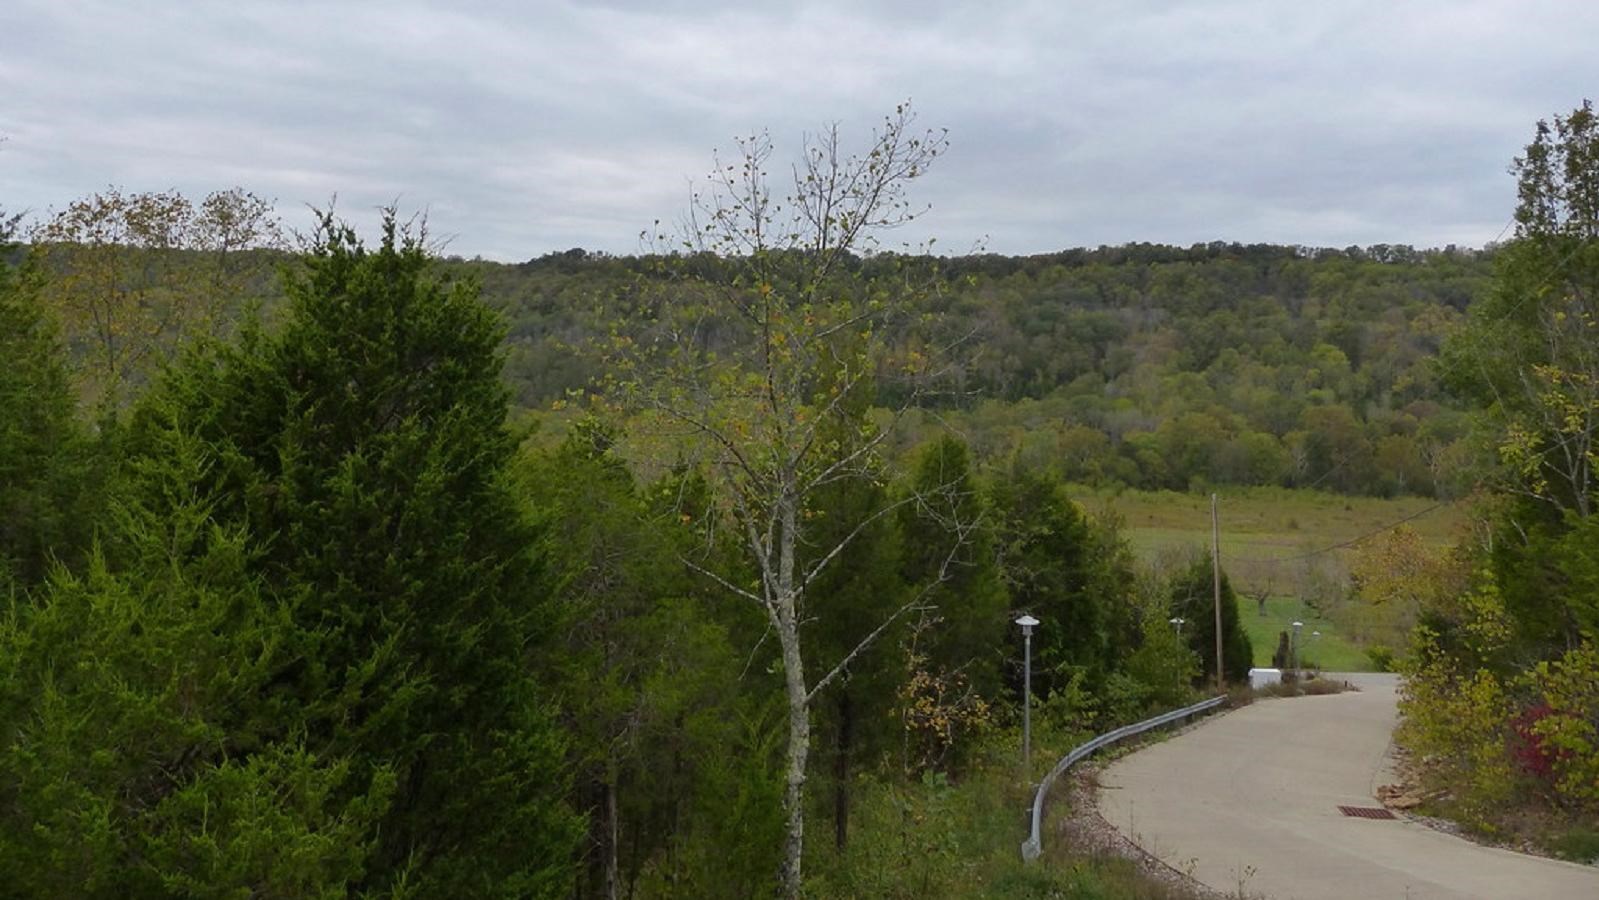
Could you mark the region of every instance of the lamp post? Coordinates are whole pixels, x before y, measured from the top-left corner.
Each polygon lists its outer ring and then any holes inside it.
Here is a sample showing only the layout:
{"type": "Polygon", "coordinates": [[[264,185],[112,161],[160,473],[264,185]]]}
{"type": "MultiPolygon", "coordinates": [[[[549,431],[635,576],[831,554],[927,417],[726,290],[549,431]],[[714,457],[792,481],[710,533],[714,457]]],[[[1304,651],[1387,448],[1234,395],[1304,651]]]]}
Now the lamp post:
{"type": "Polygon", "coordinates": [[[1186,620],[1182,617],[1174,617],[1169,619],[1169,623],[1173,625],[1176,634],[1180,639],[1182,626],[1184,625],[1186,620]]]}
{"type": "Polygon", "coordinates": [[[1024,775],[1030,780],[1030,679],[1031,637],[1033,628],[1040,624],[1039,620],[1025,613],[1014,621],[1022,628],[1024,639],[1024,722],[1023,753],[1024,775]]]}

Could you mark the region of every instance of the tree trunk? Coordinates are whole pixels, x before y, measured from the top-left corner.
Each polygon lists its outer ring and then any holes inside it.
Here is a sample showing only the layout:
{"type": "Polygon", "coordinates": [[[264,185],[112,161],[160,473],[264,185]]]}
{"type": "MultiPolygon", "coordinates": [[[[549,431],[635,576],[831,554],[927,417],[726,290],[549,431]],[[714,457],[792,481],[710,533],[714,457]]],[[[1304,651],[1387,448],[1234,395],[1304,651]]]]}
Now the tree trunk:
{"type": "Polygon", "coordinates": [[[846,849],[848,840],[850,752],[853,740],[853,711],[849,690],[841,687],[839,691],[838,726],[834,778],[835,782],[834,803],[835,825],[835,845],[841,853],[846,849]]]}
{"type": "Polygon", "coordinates": [[[789,898],[801,897],[804,823],[804,790],[809,743],[809,712],[797,630],[798,622],[790,614],[780,633],[784,663],[786,688],[789,710],[789,734],[785,802],[788,822],[782,871],[782,893],[789,898]]]}
{"type": "Polygon", "coordinates": [[[605,843],[605,895],[608,900],[618,900],[620,892],[619,849],[619,833],[616,768],[613,764],[609,769],[604,787],[605,843]]]}
{"type": "MultiPolygon", "coordinates": [[[[770,596],[784,664],[785,686],[789,710],[789,735],[785,801],[788,823],[781,877],[783,895],[796,900],[801,896],[803,884],[804,789],[810,737],[808,690],[801,653],[799,600],[795,588],[796,547],[798,539],[798,501],[792,493],[786,492],[776,506],[780,526],[777,533],[778,555],[774,594],[770,596]]],[[[785,473],[785,482],[792,484],[792,473],[785,473]]]]}
{"type": "MultiPolygon", "coordinates": [[[[672,776],[669,782],[666,818],[669,824],[665,831],[667,837],[664,843],[667,860],[666,868],[668,883],[675,886],[681,880],[679,849],[680,837],[683,833],[682,812],[682,786],[685,780],[683,747],[680,741],[674,740],[672,756],[672,776]]],[[[629,897],[636,893],[636,884],[642,864],[641,855],[636,849],[630,870],[629,897]]],[[[685,732],[686,714],[680,711],[673,719],[674,734],[681,735],[685,732]]],[[[635,846],[639,839],[635,831],[635,846]]]]}

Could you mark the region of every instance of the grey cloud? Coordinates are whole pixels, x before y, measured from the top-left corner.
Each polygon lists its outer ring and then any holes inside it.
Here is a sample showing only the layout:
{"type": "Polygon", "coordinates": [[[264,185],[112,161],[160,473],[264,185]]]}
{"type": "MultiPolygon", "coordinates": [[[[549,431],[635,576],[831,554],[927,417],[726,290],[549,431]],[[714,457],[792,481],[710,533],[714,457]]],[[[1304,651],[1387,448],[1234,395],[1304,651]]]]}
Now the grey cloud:
{"type": "Polygon", "coordinates": [[[41,212],[108,184],[199,193],[236,184],[276,198],[288,216],[338,193],[340,208],[358,219],[390,200],[428,209],[436,229],[457,235],[451,251],[514,260],[575,246],[630,253],[641,230],[684,209],[688,180],[705,173],[714,149],[763,126],[788,150],[803,131],[834,121],[861,141],[896,102],[913,97],[923,124],[949,127],[952,151],[915,190],[933,212],[888,242],[939,236],[939,247],[957,252],[987,234],[989,250],[1020,253],[1134,240],[1185,242],[1218,239],[1340,245],[1379,242],[1482,244],[1500,232],[1515,198],[1505,167],[1540,118],[1572,109],[1599,79],[1589,40],[1599,29],[1599,7],[1585,2],[1463,2],[1292,4],[1243,0],[1173,3],[836,2],[800,4],[612,1],[602,4],[10,3],[0,15],[0,205],[41,212]]]}

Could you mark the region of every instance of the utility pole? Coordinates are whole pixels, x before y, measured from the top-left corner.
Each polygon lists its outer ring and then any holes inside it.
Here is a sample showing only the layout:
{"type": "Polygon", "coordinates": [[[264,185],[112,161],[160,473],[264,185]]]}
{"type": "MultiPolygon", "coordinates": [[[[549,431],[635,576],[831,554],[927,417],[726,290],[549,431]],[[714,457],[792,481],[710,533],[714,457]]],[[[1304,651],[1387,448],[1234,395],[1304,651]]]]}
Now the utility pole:
{"type": "Polygon", "coordinates": [[[1225,687],[1220,578],[1218,496],[1213,492],[1211,499],[1211,504],[1213,535],[1213,591],[1215,626],[1215,649],[1217,690],[1225,693],[1225,687]]]}
{"type": "Polygon", "coordinates": [[[1299,654],[1298,647],[1303,621],[1296,620],[1291,624],[1292,632],[1290,647],[1295,687],[1295,694],[1299,693],[1298,685],[1300,676],[1299,654]]]}

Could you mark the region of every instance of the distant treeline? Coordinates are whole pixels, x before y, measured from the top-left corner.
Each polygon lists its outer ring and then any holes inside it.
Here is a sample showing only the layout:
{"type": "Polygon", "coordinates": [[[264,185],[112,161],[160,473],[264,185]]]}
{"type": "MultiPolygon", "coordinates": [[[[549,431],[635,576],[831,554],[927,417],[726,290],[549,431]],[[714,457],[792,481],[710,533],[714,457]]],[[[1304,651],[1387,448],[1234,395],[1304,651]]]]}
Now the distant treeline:
{"type": "MultiPolygon", "coordinates": [[[[853,265],[941,281],[924,319],[905,323],[899,337],[906,354],[919,347],[949,348],[952,389],[916,402],[964,434],[982,464],[1004,463],[1019,455],[1071,482],[1185,490],[1220,485],[1309,486],[1356,494],[1454,496],[1471,484],[1475,467],[1464,409],[1442,389],[1435,353],[1491,279],[1493,252],[1384,245],[1338,249],[1214,242],[1185,248],[1141,243],[1029,256],[904,257],[890,254],[855,260],[853,265]]],[[[440,263],[444,276],[477,280],[485,302],[503,313],[508,326],[506,376],[516,406],[542,411],[604,377],[598,345],[618,334],[644,338],[630,305],[662,287],[701,290],[729,268],[720,259],[610,255],[574,249],[515,264],[453,258],[440,263]]],[[[241,319],[250,308],[269,319],[281,305],[275,273],[285,253],[271,248],[236,251],[222,263],[205,251],[117,248],[121,261],[107,262],[108,249],[57,243],[48,257],[57,282],[102,291],[160,278],[172,285],[143,285],[151,310],[225,279],[224,310],[205,314],[208,331],[241,319]]],[[[137,339],[104,334],[92,315],[63,315],[69,346],[79,359],[131,352],[108,341],[137,339]]],[[[147,324],[157,347],[176,338],[156,327],[182,318],[152,313],[147,324]]],[[[136,388],[149,375],[134,364],[117,373],[123,384],[136,388]]],[[[878,393],[887,405],[901,400],[887,378],[878,393]]]]}
{"type": "MultiPolygon", "coordinates": [[[[923,401],[964,431],[981,459],[994,462],[1019,453],[1046,461],[1066,480],[1182,490],[1220,484],[1308,486],[1351,493],[1453,495],[1470,482],[1466,416],[1441,387],[1434,359],[1441,342],[1490,281],[1492,252],[1385,245],[1336,249],[1212,243],[1185,248],[1140,244],[1021,257],[986,255],[942,259],[875,256],[860,266],[898,266],[923,276],[936,269],[945,283],[926,326],[910,323],[905,342],[953,347],[960,379],[954,391],[923,401]]],[[[517,403],[536,410],[599,377],[591,344],[598,337],[629,328],[618,304],[670,270],[658,258],[613,256],[572,249],[515,265],[453,259],[448,268],[481,281],[485,301],[503,310],[510,326],[507,371],[517,403]]],[[[702,260],[700,273],[716,271],[717,261],[702,260]]]]}

